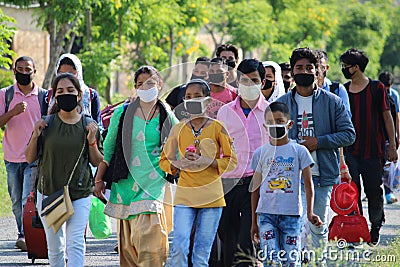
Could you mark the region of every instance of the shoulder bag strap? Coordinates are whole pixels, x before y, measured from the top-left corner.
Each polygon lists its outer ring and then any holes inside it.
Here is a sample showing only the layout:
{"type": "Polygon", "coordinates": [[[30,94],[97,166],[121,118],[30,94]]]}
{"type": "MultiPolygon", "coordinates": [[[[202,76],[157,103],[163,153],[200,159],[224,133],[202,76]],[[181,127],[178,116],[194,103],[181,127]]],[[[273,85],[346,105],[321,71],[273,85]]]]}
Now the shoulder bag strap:
{"type": "Polygon", "coordinates": [[[85,150],[86,142],[86,137],[84,134],[84,140],[82,148],[79,156],[76,162],[75,163],[75,164],[71,173],[68,181],[66,185],[69,186],[70,183],[72,179],[73,175],[75,171],[79,161],[83,154],[84,148],[85,150]]]}

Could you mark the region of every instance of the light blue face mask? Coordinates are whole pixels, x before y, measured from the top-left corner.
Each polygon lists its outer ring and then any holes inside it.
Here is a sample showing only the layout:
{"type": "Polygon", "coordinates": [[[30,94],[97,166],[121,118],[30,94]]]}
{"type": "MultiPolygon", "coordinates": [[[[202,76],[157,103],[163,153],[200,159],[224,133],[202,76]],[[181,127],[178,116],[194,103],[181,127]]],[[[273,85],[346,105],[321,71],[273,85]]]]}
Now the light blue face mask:
{"type": "Polygon", "coordinates": [[[159,94],[158,88],[155,86],[151,88],[146,90],[138,89],[136,91],[137,95],[140,99],[141,100],[146,103],[149,103],[153,101],[158,97],[158,92],[159,94]]]}

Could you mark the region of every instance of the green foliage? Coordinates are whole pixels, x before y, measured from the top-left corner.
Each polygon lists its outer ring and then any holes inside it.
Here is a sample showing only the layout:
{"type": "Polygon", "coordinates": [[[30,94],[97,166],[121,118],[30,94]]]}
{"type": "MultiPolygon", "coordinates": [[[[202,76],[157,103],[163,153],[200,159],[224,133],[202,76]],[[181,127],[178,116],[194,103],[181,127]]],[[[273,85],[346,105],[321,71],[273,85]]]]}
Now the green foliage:
{"type": "Polygon", "coordinates": [[[83,65],[84,73],[84,79],[86,84],[91,87],[96,89],[100,94],[104,95],[107,84],[107,80],[111,78],[110,76],[112,71],[111,63],[115,60],[115,64],[119,63],[117,60],[120,53],[120,48],[116,47],[105,42],[101,43],[95,43],[93,42],[86,46],[84,51],[78,55],[83,65]]]}
{"type": "MultiPolygon", "coordinates": [[[[389,69],[393,72],[396,66],[400,66],[400,57],[397,55],[400,50],[400,24],[392,20],[392,25],[390,31],[390,35],[386,40],[383,52],[380,57],[381,69],[389,69]]],[[[392,17],[395,18],[400,18],[400,6],[394,10],[392,17]]]]}
{"type": "MultiPolygon", "coordinates": [[[[3,201],[0,201],[0,217],[8,215],[11,215],[11,201],[8,192],[7,180],[7,176],[5,167],[4,162],[4,156],[1,142],[0,145],[0,195],[0,199],[3,201]]],[[[3,138],[3,133],[4,135],[3,129],[0,128],[0,140],[4,139],[3,138]]]]}
{"type": "Polygon", "coordinates": [[[15,27],[11,27],[6,23],[15,23],[14,19],[5,15],[4,14],[2,10],[0,8],[0,41],[1,39],[0,46],[0,59],[0,67],[5,67],[7,68],[11,66],[12,62],[11,58],[4,56],[7,55],[13,57],[17,54],[13,51],[9,48],[9,44],[6,42],[11,42],[16,30],[15,27]]]}
{"type": "Polygon", "coordinates": [[[254,49],[261,46],[266,41],[274,39],[274,24],[271,19],[272,11],[272,7],[266,2],[255,0],[248,1],[238,1],[234,3],[229,3],[226,5],[227,11],[228,22],[227,26],[229,30],[228,32],[232,37],[232,43],[239,44],[242,49],[246,52],[249,52],[254,49]],[[262,18],[262,23],[258,20],[254,18],[262,18]]]}
{"type": "MultiPolygon", "coordinates": [[[[343,79],[339,66],[338,57],[351,46],[365,50],[371,59],[366,74],[374,78],[382,67],[393,69],[400,64],[400,60],[397,56],[400,46],[400,25],[397,21],[400,16],[400,7],[395,8],[395,0],[312,0],[308,1],[294,0],[162,0],[95,0],[47,1],[7,0],[15,4],[26,6],[35,2],[42,7],[37,15],[41,26],[56,19],[57,29],[65,23],[77,25],[71,30],[79,37],[83,37],[84,49],[80,54],[85,70],[85,79],[87,83],[104,93],[111,72],[115,70],[130,72],[144,64],[153,65],[161,70],[181,62],[192,61],[198,56],[213,56],[216,46],[225,42],[233,43],[242,49],[246,57],[258,56],[260,60],[287,61],[294,48],[308,46],[315,49],[323,49],[328,52],[331,68],[329,76],[335,80],[343,79]],[[91,13],[91,22],[86,17],[88,9],[91,13]],[[87,31],[90,24],[90,35],[87,31]],[[211,40],[214,46],[210,45],[211,40]]],[[[67,33],[66,38],[71,38],[67,33]]]]}
{"type": "Polygon", "coordinates": [[[13,71],[4,69],[0,69],[0,88],[3,88],[10,85],[14,83],[14,75],[13,71]]]}
{"type": "Polygon", "coordinates": [[[359,3],[356,3],[351,5],[347,5],[344,12],[346,16],[341,17],[339,24],[337,33],[335,37],[335,41],[330,44],[329,48],[333,48],[334,46],[338,46],[342,48],[342,51],[338,51],[337,57],[349,48],[356,47],[367,52],[370,62],[367,67],[366,71],[366,75],[373,77],[376,77],[380,68],[379,59],[384,47],[385,40],[389,34],[390,24],[390,19],[387,15],[386,9],[380,9],[370,3],[363,4],[359,3]]]}

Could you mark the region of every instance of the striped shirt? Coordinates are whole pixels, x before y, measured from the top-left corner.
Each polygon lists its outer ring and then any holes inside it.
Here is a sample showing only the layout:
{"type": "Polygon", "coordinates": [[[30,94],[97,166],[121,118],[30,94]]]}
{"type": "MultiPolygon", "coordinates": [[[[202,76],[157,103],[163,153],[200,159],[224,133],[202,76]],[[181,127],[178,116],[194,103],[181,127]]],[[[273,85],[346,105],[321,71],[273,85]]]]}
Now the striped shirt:
{"type": "Polygon", "coordinates": [[[350,82],[345,85],[348,92],[352,116],[352,122],[356,131],[356,141],[347,150],[355,156],[362,157],[366,159],[371,158],[382,158],[384,155],[384,150],[385,144],[383,112],[389,109],[388,97],[383,84],[379,82],[370,80],[369,84],[361,91],[357,93],[353,93],[349,91],[350,82]],[[371,83],[377,83],[377,85],[371,87],[371,83]]]}

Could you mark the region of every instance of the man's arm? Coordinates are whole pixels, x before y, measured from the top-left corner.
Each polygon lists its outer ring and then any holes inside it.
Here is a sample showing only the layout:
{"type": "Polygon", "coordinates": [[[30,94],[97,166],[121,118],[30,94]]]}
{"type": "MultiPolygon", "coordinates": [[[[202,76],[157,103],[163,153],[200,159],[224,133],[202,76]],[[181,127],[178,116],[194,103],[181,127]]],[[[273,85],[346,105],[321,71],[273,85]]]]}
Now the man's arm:
{"type": "Polygon", "coordinates": [[[0,127],[2,127],[7,124],[8,121],[15,116],[25,111],[27,106],[27,102],[23,101],[19,103],[12,109],[0,116],[0,127]]]}
{"type": "Polygon", "coordinates": [[[317,137],[318,141],[318,149],[339,149],[337,148],[348,146],[354,143],[356,138],[355,130],[348,113],[341,99],[337,99],[335,103],[335,120],[334,118],[335,127],[334,128],[335,132],[317,137]]]}
{"type": "Polygon", "coordinates": [[[260,194],[260,186],[262,178],[261,173],[257,172],[255,172],[253,176],[253,180],[252,185],[253,185],[251,195],[251,205],[252,217],[251,236],[252,240],[256,242],[259,242],[259,231],[256,212],[259,200],[260,194]]]}
{"type": "Polygon", "coordinates": [[[388,159],[390,161],[397,161],[398,157],[396,149],[395,136],[395,132],[393,120],[391,115],[390,110],[384,110],[382,114],[383,116],[384,121],[386,130],[388,137],[389,142],[388,159]]]}

